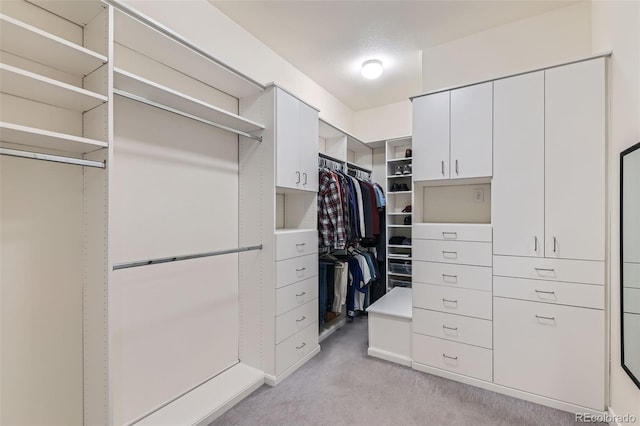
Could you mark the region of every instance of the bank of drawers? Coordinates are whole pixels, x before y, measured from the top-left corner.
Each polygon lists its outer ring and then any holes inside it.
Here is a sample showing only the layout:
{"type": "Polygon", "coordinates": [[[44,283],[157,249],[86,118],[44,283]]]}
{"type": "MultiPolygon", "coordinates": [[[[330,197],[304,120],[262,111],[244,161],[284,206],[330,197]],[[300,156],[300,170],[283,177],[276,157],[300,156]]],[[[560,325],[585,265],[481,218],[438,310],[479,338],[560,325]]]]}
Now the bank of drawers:
{"type": "Polygon", "coordinates": [[[302,231],[276,234],[276,293],[275,342],[275,375],[281,374],[318,346],[318,284],[317,231],[302,231]]]}
{"type": "Polygon", "coordinates": [[[605,392],[604,387],[605,367],[604,262],[505,256],[494,256],[494,383],[597,410],[603,409],[605,392]]]}
{"type": "Polygon", "coordinates": [[[415,362],[454,372],[483,380],[492,381],[492,350],[493,344],[492,321],[492,231],[490,225],[454,224],[415,224],[413,232],[413,350],[412,357],[415,362]]]}

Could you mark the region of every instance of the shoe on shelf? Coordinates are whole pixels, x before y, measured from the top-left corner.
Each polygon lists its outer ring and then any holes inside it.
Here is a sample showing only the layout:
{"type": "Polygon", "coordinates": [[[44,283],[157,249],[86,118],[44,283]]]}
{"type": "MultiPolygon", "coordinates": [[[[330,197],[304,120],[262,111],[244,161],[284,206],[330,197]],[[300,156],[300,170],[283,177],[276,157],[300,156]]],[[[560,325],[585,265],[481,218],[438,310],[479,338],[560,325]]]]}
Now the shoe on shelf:
{"type": "Polygon", "coordinates": [[[412,206],[410,205],[408,205],[400,212],[405,213],[411,213],[412,211],[412,206]]]}
{"type": "Polygon", "coordinates": [[[400,186],[399,184],[399,188],[398,191],[410,191],[410,189],[407,184],[401,184],[400,186]]]}
{"type": "Polygon", "coordinates": [[[397,175],[402,175],[403,173],[403,166],[401,165],[396,165],[394,169],[394,174],[397,175]]]}
{"type": "Polygon", "coordinates": [[[393,183],[389,191],[391,192],[395,192],[400,191],[400,185],[396,183],[393,183]]]}
{"type": "Polygon", "coordinates": [[[412,172],[412,166],[411,164],[407,164],[403,166],[403,170],[402,173],[405,174],[411,174],[412,172]]]}
{"type": "Polygon", "coordinates": [[[412,150],[411,148],[407,148],[405,151],[405,158],[409,158],[412,157],[412,150]]]}

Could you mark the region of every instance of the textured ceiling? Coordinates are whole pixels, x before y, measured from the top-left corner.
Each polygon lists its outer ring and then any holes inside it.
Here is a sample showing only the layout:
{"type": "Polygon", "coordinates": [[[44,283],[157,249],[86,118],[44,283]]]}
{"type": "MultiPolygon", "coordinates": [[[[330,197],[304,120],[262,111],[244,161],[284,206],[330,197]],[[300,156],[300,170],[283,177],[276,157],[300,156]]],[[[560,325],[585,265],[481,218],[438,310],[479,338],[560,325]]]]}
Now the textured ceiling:
{"type": "Polygon", "coordinates": [[[422,71],[421,50],[500,25],[574,3],[569,1],[520,0],[512,1],[476,1],[472,0],[438,1],[228,1],[208,0],[216,7],[354,110],[361,110],[404,100],[422,91],[422,71]],[[386,67],[383,75],[378,80],[366,80],[360,76],[360,64],[371,57],[381,59],[386,67]]]}

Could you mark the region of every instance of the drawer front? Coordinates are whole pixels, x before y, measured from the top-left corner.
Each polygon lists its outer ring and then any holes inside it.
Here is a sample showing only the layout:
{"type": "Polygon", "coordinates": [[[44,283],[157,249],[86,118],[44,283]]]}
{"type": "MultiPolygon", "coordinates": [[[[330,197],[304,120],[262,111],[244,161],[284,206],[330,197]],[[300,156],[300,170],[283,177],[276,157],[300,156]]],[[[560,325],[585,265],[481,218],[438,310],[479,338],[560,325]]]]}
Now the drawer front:
{"type": "Polygon", "coordinates": [[[459,342],[491,349],[492,347],[492,322],[488,320],[472,318],[464,316],[444,313],[415,308],[413,310],[413,332],[452,341],[459,342]]]}
{"type": "Polygon", "coordinates": [[[276,375],[279,375],[292,366],[298,361],[318,346],[318,325],[317,321],[311,324],[307,327],[279,344],[275,345],[276,365],[276,375]]]}
{"type": "Polygon", "coordinates": [[[493,273],[497,276],[502,276],[537,279],[553,281],[559,281],[601,285],[604,285],[605,273],[604,262],[594,261],[584,261],[560,259],[534,258],[510,256],[493,256],[493,273]]]}
{"type": "Polygon", "coordinates": [[[276,233],[276,260],[282,260],[305,255],[315,253],[317,253],[318,239],[317,231],[311,230],[305,231],[280,233],[276,233]]]}
{"type": "Polygon", "coordinates": [[[487,291],[492,291],[492,286],[493,276],[491,267],[460,265],[433,262],[413,261],[413,281],[426,284],[433,284],[472,289],[487,291]]]}
{"type": "Polygon", "coordinates": [[[478,242],[445,241],[427,240],[417,240],[413,239],[413,258],[420,261],[441,262],[446,263],[485,266],[492,266],[492,243],[478,242]]]}
{"type": "Polygon", "coordinates": [[[584,307],[596,309],[604,309],[604,296],[604,286],[550,281],[495,276],[493,280],[494,286],[492,295],[506,298],[510,298],[565,305],[584,307]]]}
{"type": "Polygon", "coordinates": [[[276,288],[280,288],[284,286],[310,278],[318,276],[318,256],[314,254],[310,255],[298,257],[276,262],[276,288]]]}
{"type": "Polygon", "coordinates": [[[623,290],[623,304],[624,302],[623,311],[626,313],[640,314],[640,289],[636,288],[626,287],[623,290]]]}
{"type": "Polygon", "coordinates": [[[413,283],[413,305],[414,307],[461,315],[490,320],[492,319],[492,294],[489,292],[466,289],[460,289],[451,287],[425,284],[413,283]]]}
{"type": "Polygon", "coordinates": [[[492,381],[492,350],[450,341],[417,334],[413,334],[413,352],[412,357],[415,362],[450,371],[490,382],[492,381]]]}
{"type": "Polygon", "coordinates": [[[495,297],[494,302],[494,381],[498,384],[598,410],[604,410],[605,346],[604,326],[605,322],[604,311],[534,302],[499,298],[495,297]]]}
{"type": "Polygon", "coordinates": [[[291,285],[277,289],[276,294],[276,315],[280,315],[313,300],[317,299],[318,295],[318,281],[316,277],[313,277],[291,285]]]}
{"type": "Polygon", "coordinates": [[[412,239],[446,240],[481,242],[492,242],[492,225],[470,224],[415,224],[412,229],[412,239]]]}
{"type": "Polygon", "coordinates": [[[306,327],[310,324],[318,321],[319,310],[317,298],[297,308],[276,317],[276,344],[280,343],[306,327]]]}

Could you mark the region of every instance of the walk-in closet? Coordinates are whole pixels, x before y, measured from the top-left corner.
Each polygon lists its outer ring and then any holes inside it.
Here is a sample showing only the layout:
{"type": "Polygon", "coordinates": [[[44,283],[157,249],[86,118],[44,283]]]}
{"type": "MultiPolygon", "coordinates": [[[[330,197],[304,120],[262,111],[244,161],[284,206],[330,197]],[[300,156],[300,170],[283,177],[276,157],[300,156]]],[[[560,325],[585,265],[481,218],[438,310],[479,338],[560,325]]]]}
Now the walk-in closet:
{"type": "Polygon", "coordinates": [[[638,209],[640,126],[640,2],[633,0],[558,2],[393,2],[239,2],[224,0],[0,0],[0,424],[9,426],[358,425],[633,424],[640,422],[640,313],[638,209]]]}

